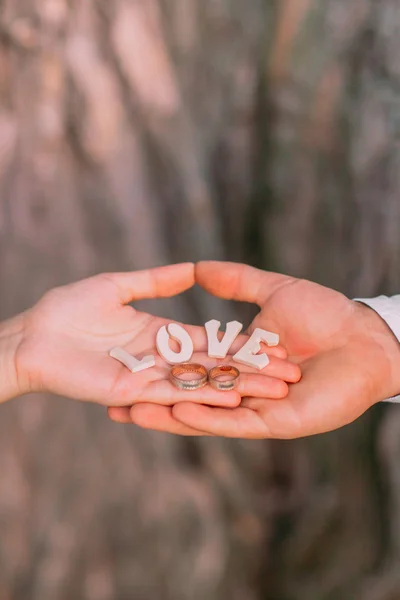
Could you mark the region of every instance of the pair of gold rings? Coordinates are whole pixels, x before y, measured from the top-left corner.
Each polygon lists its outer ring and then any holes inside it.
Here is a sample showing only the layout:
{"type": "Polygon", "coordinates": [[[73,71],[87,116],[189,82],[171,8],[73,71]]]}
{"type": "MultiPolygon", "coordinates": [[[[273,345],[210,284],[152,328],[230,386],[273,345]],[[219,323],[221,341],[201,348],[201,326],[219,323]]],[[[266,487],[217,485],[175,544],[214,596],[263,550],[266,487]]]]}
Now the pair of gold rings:
{"type": "Polygon", "coordinates": [[[208,371],[203,365],[194,363],[184,363],[172,367],[170,375],[171,381],[175,387],[181,390],[196,390],[202,388],[208,383],[215,389],[219,391],[229,391],[234,390],[239,385],[240,373],[236,367],[229,365],[223,365],[215,367],[208,371]],[[197,378],[184,378],[188,375],[190,376],[195,373],[197,378]]]}

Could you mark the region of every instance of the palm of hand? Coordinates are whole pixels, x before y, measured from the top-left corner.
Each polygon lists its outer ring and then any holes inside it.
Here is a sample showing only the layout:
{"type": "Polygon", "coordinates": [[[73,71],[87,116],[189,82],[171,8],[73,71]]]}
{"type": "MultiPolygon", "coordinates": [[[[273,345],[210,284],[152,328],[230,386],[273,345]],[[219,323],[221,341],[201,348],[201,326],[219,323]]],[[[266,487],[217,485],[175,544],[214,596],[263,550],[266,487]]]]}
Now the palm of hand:
{"type": "Polygon", "coordinates": [[[282,276],[280,285],[268,297],[262,304],[260,313],[256,317],[250,327],[250,331],[257,327],[264,328],[279,332],[283,346],[287,349],[289,355],[302,361],[319,353],[333,349],[348,341],[348,337],[352,332],[352,321],[354,317],[355,308],[354,303],[338,292],[311,282],[282,276]]]}
{"type": "MultiPolygon", "coordinates": [[[[17,362],[20,372],[30,374],[25,391],[49,391],[81,400],[94,401],[109,406],[131,405],[135,402],[150,400],[167,404],[183,399],[167,381],[168,367],[157,355],[155,344],[156,332],[168,321],[136,310],[125,303],[133,299],[159,294],[152,292],[143,272],[134,275],[131,283],[138,288],[132,293],[129,288],[129,274],[111,275],[101,275],[67,286],[50,290],[25,316],[24,336],[17,353],[17,362]],[[156,366],[133,376],[125,367],[108,356],[109,350],[116,346],[121,346],[134,355],[141,357],[150,354],[156,356],[156,366]]],[[[158,270],[166,296],[182,291],[194,283],[187,264],[158,270]]],[[[203,343],[199,328],[186,327],[195,343],[194,359],[202,361],[205,354],[201,347],[203,343]]],[[[237,403],[236,394],[226,396],[227,406],[232,402],[237,403]]],[[[213,403],[212,393],[208,392],[209,402],[213,403]]],[[[149,285],[157,287],[154,281],[149,285]]],[[[203,391],[202,398],[208,396],[203,391]]],[[[191,395],[196,400],[196,394],[191,395]]]]}
{"type": "Polygon", "coordinates": [[[188,435],[190,427],[217,435],[254,438],[263,437],[289,438],[305,436],[334,429],[353,421],[373,404],[395,392],[390,386],[383,387],[382,382],[393,381],[393,366],[389,365],[390,345],[397,346],[386,325],[373,311],[348,299],[339,293],[314,283],[271,273],[266,273],[246,266],[227,263],[201,263],[197,267],[197,280],[206,290],[220,297],[257,303],[261,309],[249,330],[259,327],[279,333],[290,359],[298,363],[302,371],[302,380],[291,387],[287,398],[278,402],[265,395],[245,398],[239,408],[230,412],[185,404],[175,407],[172,414],[188,435]]]}
{"type": "Polygon", "coordinates": [[[261,416],[272,423],[272,435],[279,437],[294,437],[308,435],[334,429],[350,422],[359,416],[375,402],[378,395],[377,382],[381,380],[385,364],[385,358],[368,336],[367,329],[363,331],[360,314],[364,309],[337,292],[314,283],[301,280],[288,281],[269,297],[251,326],[272,328],[280,332],[283,344],[287,350],[290,358],[298,363],[302,370],[303,378],[301,382],[290,389],[286,403],[271,411],[267,403],[252,399],[245,400],[244,406],[261,411],[261,416]],[[271,419],[275,410],[275,419],[271,419]]]}
{"type": "MultiPolygon", "coordinates": [[[[101,275],[77,284],[55,289],[49,292],[25,317],[25,335],[19,351],[18,361],[31,376],[31,387],[86,400],[93,400],[113,404],[115,393],[124,388],[123,372],[118,363],[107,359],[107,352],[114,346],[134,344],[136,352],[151,350],[152,345],[147,334],[148,328],[157,326],[156,319],[136,312],[132,307],[121,304],[118,297],[118,289],[112,280],[101,275]]],[[[143,376],[139,381],[139,391],[144,382],[143,376]]]]}
{"type": "MultiPolygon", "coordinates": [[[[127,303],[149,297],[172,296],[194,285],[194,268],[192,264],[185,264],[134,273],[100,275],[68,286],[52,290],[32,309],[25,314],[23,339],[17,352],[18,370],[23,374],[30,374],[24,391],[44,390],[82,400],[93,401],[111,407],[124,407],[149,402],[170,405],[189,399],[195,402],[204,402],[210,405],[237,406],[241,399],[238,390],[221,394],[209,387],[193,391],[176,390],[168,380],[170,367],[159,357],[155,345],[157,331],[169,321],[136,310],[127,303]],[[139,358],[151,354],[156,358],[156,366],[134,375],[120,363],[109,357],[110,348],[120,346],[139,358]]],[[[204,328],[184,325],[194,343],[193,362],[199,362],[210,368],[216,361],[208,358],[206,337],[204,328]]],[[[260,375],[249,375],[243,382],[243,391],[248,393],[261,388],[260,375]]],[[[269,391],[282,398],[287,391],[284,382],[267,377],[270,382],[269,391]]],[[[284,378],[287,369],[285,361],[278,358],[271,365],[271,375],[284,378]]],[[[282,356],[282,349],[276,349],[275,356],[282,356]]]]}

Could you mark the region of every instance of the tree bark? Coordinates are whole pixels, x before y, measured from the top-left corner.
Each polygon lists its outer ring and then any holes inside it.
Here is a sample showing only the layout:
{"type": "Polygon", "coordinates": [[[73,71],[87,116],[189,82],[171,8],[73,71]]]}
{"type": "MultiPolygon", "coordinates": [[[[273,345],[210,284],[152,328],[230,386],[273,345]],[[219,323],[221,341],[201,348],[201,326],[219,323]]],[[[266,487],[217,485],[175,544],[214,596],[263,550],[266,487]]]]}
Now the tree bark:
{"type": "MultiPolygon", "coordinates": [[[[400,287],[400,230],[398,125],[399,121],[398,57],[400,10],[395,0],[283,0],[277,3],[258,0],[47,0],[41,2],[5,0],[0,7],[0,319],[29,307],[50,287],[102,271],[132,269],[205,258],[239,260],[313,279],[353,295],[397,292],[400,287]]],[[[374,409],[350,428],[314,439],[280,443],[181,439],[109,423],[101,409],[39,395],[22,399],[0,409],[0,600],[153,600],[286,600],[335,599],[390,600],[399,596],[400,482],[398,471],[400,420],[396,407],[374,409]]],[[[223,304],[197,291],[170,301],[148,303],[146,307],[172,318],[201,323],[210,318],[249,317],[248,309],[223,304]]]]}

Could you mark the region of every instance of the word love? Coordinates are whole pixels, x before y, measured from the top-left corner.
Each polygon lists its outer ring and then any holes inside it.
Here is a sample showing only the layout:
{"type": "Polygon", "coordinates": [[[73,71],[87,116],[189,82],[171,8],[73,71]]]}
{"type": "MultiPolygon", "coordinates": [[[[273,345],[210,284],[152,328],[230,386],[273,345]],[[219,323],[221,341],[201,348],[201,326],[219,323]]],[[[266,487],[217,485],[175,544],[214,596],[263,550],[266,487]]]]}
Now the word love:
{"type": "MultiPolygon", "coordinates": [[[[173,323],[166,326],[161,327],[156,336],[156,345],[159,355],[168,363],[174,365],[189,362],[194,352],[194,344],[188,332],[180,325],[173,323]],[[173,350],[170,346],[170,339],[179,343],[180,348],[178,352],[173,350]]],[[[262,329],[256,328],[251,336],[238,352],[233,357],[233,361],[262,371],[269,363],[269,357],[264,353],[260,353],[262,342],[271,347],[279,345],[279,335],[262,329]]],[[[221,324],[218,320],[211,320],[205,324],[208,341],[208,357],[224,359],[244,326],[236,320],[227,324],[225,333],[220,340],[218,336],[221,324]]],[[[133,374],[155,366],[155,357],[151,355],[139,360],[120,348],[115,348],[109,353],[112,357],[124,364],[133,374]]]]}

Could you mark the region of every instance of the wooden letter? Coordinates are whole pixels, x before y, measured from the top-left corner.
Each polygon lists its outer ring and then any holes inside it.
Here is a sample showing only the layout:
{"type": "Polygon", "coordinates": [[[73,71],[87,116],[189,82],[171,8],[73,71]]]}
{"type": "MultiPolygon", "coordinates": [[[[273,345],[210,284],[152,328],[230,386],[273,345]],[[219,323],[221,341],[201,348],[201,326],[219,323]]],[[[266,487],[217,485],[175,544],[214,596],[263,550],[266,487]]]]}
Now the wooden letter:
{"type": "Polygon", "coordinates": [[[139,360],[121,348],[117,347],[112,349],[109,353],[110,356],[123,364],[133,373],[137,373],[152,367],[155,366],[155,359],[153,355],[145,356],[143,359],[139,360]]]}
{"type": "Polygon", "coordinates": [[[157,334],[156,343],[157,349],[161,357],[170,364],[177,364],[190,361],[194,350],[193,343],[187,331],[180,325],[172,323],[167,326],[161,327],[157,334]],[[169,337],[170,337],[180,343],[181,349],[179,353],[173,351],[169,345],[169,337]]]}
{"type": "Polygon", "coordinates": [[[208,340],[208,356],[214,358],[225,358],[234,341],[242,330],[243,326],[240,322],[236,321],[229,322],[226,327],[226,332],[221,341],[219,341],[217,335],[221,325],[221,322],[216,320],[211,320],[205,324],[208,340]]]}
{"type": "Polygon", "coordinates": [[[250,338],[241,349],[238,353],[234,355],[233,360],[239,363],[262,370],[270,363],[269,358],[265,353],[261,354],[257,354],[261,348],[261,342],[263,342],[270,346],[275,346],[279,344],[279,337],[278,335],[259,328],[256,328],[250,338]]]}

